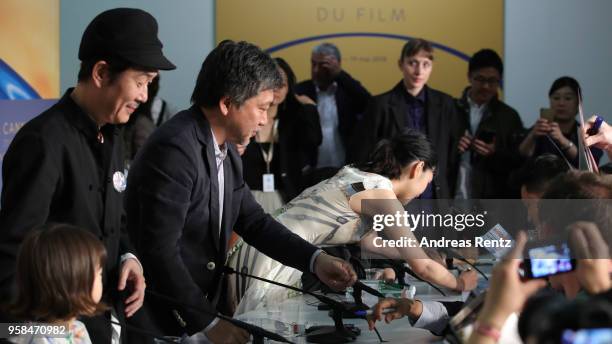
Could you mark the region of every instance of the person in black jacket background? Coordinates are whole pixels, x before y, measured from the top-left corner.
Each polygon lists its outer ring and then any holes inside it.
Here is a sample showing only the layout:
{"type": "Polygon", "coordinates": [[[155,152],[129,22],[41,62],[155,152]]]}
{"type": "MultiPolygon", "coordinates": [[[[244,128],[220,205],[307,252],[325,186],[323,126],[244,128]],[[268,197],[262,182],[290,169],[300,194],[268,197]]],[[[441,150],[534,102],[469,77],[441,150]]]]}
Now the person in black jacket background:
{"type": "Polygon", "coordinates": [[[274,58],[283,80],[283,87],[274,91],[274,100],[268,111],[268,121],[251,141],[242,156],[245,179],[255,198],[265,211],[270,213],[295,197],[303,190],[302,173],[312,168],[316,163],[317,150],[322,140],[322,134],[316,104],[308,97],[295,95],[295,75],[286,61],[281,58],[274,58]],[[263,174],[273,174],[272,190],[264,190],[263,174]]]}
{"type": "Polygon", "coordinates": [[[490,49],[483,49],[473,55],[469,62],[468,77],[471,86],[466,88],[461,98],[457,101],[461,122],[459,128],[461,137],[458,148],[461,155],[457,184],[457,198],[464,199],[492,199],[509,198],[512,194],[508,181],[510,173],[520,166],[521,160],[518,152],[518,148],[524,129],[519,114],[514,109],[498,99],[497,95],[503,72],[503,64],[498,54],[490,49]]]}
{"type": "Polygon", "coordinates": [[[348,163],[355,162],[349,147],[349,143],[356,125],[361,119],[371,97],[370,93],[356,80],[342,68],[340,51],[333,43],[323,43],[313,48],[311,56],[311,79],[299,83],[296,87],[296,94],[305,95],[314,100],[317,104],[323,136],[323,141],[318,151],[317,168],[335,167],[331,175],[323,176],[323,180],[335,173],[337,169],[348,163]]]}
{"type": "MultiPolygon", "coordinates": [[[[24,125],[12,142],[4,159],[2,199],[0,214],[0,299],[2,303],[11,300],[14,286],[17,250],[27,234],[35,227],[51,222],[66,223],[86,229],[95,235],[105,246],[108,258],[104,270],[104,302],[113,306],[116,317],[131,316],[143,305],[145,286],[142,268],[132,249],[122,224],[123,208],[123,192],[126,186],[124,171],[124,154],[118,125],[126,122],[138,106],[147,101],[147,86],[157,74],[158,69],[168,70],[176,67],[162,55],[162,45],[157,36],[158,28],[156,20],[148,13],[138,9],[118,8],[103,12],[94,18],[83,33],[78,56],[82,62],[76,87],[68,89],[59,102],[24,125]],[[119,293],[124,290],[129,293],[126,301],[119,293]]],[[[105,314],[83,320],[94,344],[103,343],[108,344],[115,335],[112,330],[110,311],[105,314]]]]}
{"type": "Polygon", "coordinates": [[[273,59],[257,47],[246,42],[223,41],[204,59],[192,96],[193,106],[175,115],[152,134],[140,151],[130,169],[126,200],[127,228],[143,264],[149,289],[177,299],[181,304],[174,305],[154,296],[146,298],[145,308],[158,330],[167,335],[181,336],[188,335],[194,341],[246,343],[250,337],[245,331],[215,316],[216,312],[227,310],[223,302],[224,267],[231,230],[266,255],[298,270],[314,272],[323,282],[338,290],[353,284],[356,276],[349,264],[326,254],[290,231],[263,211],[255,201],[248,186],[244,181],[242,163],[234,144],[244,144],[267,123],[267,111],[274,98],[273,90],[281,86],[282,81],[273,59]],[[204,308],[209,312],[196,311],[183,304],[204,308]]]}
{"type": "Polygon", "coordinates": [[[353,138],[353,150],[359,154],[358,161],[365,161],[375,145],[382,139],[388,139],[400,133],[408,128],[414,129],[424,133],[434,146],[438,157],[437,173],[432,183],[420,198],[452,198],[456,178],[457,148],[458,136],[455,129],[458,118],[454,101],[452,97],[444,93],[428,87],[427,83],[433,68],[433,48],[428,41],[421,39],[412,39],[403,46],[398,63],[399,68],[403,75],[403,79],[391,90],[374,97],[367,111],[363,122],[353,138]]]}

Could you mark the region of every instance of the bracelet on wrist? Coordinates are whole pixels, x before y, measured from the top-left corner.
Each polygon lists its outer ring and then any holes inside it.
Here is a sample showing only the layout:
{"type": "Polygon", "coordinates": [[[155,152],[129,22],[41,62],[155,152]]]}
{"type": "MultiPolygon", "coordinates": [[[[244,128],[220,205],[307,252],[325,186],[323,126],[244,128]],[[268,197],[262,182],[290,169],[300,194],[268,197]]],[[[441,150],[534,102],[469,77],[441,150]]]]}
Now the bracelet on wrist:
{"type": "Polygon", "coordinates": [[[491,338],[497,342],[501,336],[501,330],[489,324],[484,323],[477,321],[474,325],[474,331],[480,335],[491,338]]]}

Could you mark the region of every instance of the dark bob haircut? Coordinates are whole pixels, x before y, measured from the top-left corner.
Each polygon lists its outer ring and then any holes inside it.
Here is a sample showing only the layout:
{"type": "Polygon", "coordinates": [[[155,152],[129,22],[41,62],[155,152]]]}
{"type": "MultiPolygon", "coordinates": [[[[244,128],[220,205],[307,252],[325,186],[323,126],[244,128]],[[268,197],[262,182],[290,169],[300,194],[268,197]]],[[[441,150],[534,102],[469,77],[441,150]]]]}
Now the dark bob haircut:
{"type": "Polygon", "coordinates": [[[571,77],[567,76],[563,76],[555,80],[552,84],[548,94],[549,98],[555,92],[561,88],[565,87],[569,87],[577,98],[581,95],[581,88],[577,80],[571,77]]]}
{"type": "Polygon", "coordinates": [[[97,269],[104,266],[106,259],[106,251],[101,241],[91,233],[80,228],[65,224],[48,224],[30,232],[23,242],[18,253],[16,278],[17,286],[17,295],[16,300],[10,311],[16,316],[25,320],[52,322],[60,320],[66,320],[79,316],[92,316],[98,314],[107,309],[104,304],[96,303],[92,298],[92,289],[97,269]]]}
{"type": "Polygon", "coordinates": [[[412,129],[408,129],[391,139],[384,139],[378,142],[370,156],[368,162],[355,166],[360,170],[381,175],[391,179],[396,179],[400,177],[403,168],[416,161],[423,161],[425,165],[425,169],[431,169],[435,168],[437,161],[435,151],[425,135],[418,131],[412,129]]]}

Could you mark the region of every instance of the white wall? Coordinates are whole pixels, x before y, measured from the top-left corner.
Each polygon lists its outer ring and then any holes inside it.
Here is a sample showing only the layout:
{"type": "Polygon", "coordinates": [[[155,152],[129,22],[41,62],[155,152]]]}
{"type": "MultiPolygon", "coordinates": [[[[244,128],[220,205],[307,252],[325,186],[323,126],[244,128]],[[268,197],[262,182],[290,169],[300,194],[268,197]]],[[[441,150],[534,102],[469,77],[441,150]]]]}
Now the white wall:
{"type": "Polygon", "coordinates": [[[193,90],[196,78],[204,58],[212,49],[214,45],[214,0],[114,0],[110,1],[88,0],[60,0],[60,89],[62,93],[76,83],[79,66],[78,49],[82,34],[87,24],[98,14],[107,9],[118,7],[131,7],[140,8],[149,12],[157,19],[159,28],[159,36],[164,45],[163,49],[164,53],[178,68],[173,71],[162,71],[159,95],[170,102],[179,110],[186,108],[189,104],[189,99],[193,90]]]}
{"type": "Polygon", "coordinates": [[[612,121],[612,36],[612,25],[609,18],[612,13],[612,1],[606,0],[505,0],[505,101],[517,109],[521,115],[525,126],[531,126],[539,116],[539,108],[548,106],[548,91],[553,81],[560,76],[568,75],[577,79],[583,90],[585,117],[595,114],[603,115],[608,122],[612,121]]]}

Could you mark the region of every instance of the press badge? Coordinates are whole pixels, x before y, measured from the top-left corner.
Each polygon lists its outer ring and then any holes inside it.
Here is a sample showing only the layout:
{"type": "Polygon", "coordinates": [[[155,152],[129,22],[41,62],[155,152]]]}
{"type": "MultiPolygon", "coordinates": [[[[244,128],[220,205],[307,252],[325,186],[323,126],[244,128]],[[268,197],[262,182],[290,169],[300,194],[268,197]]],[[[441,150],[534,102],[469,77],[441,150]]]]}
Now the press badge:
{"type": "Polygon", "coordinates": [[[127,183],[127,179],[123,172],[116,171],[113,175],[113,185],[116,191],[120,192],[119,193],[123,192],[126,188],[127,183]]]}
{"type": "Polygon", "coordinates": [[[263,186],[263,191],[266,192],[274,192],[275,190],[274,178],[274,174],[266,173],[268,174],[263,174],[262,178],[263,178],[262,182],[263,186]]]}

